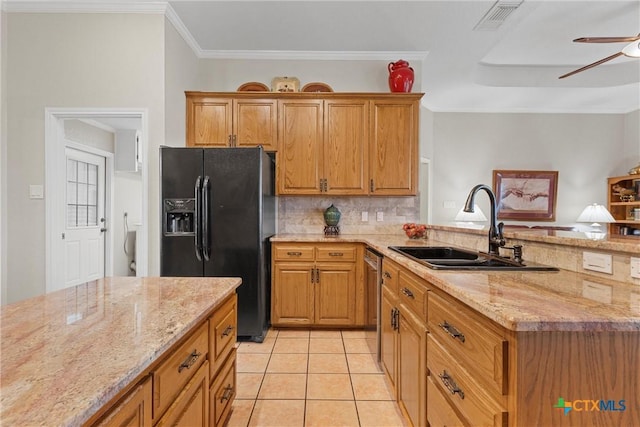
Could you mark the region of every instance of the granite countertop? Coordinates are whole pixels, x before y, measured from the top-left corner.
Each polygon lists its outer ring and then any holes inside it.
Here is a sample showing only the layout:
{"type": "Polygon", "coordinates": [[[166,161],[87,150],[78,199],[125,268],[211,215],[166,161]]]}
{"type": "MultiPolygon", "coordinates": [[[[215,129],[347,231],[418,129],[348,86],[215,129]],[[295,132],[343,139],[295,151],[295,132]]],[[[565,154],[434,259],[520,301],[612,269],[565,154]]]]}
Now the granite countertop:
{"type": "Polygon", "coordinates": [[[240,285],[240,278],[157,278],[113,277],[87,283],[5,306],[0,309],[1,358],[0,363],[0,424],[9,426],[44,425],[80,425],[143,373],[156,359],[189,331],[207,318],[217,306],[240,285]]]}
{"type": "Polygon", "coordinates": [[[364,243],[423,278],[435,286],[510,330],[517,331],[640,331],[640,286],[590,275],[563,270],[557,272],[539,271],[520,272],[516,271],[457,271],[433,270],[387,248],[396,245],[452,246],[431,240],[411,240],[402,235],[342,235],[338,237],[326,237],[321,234],[281,234],[271,238],[271,242],[355,242],[364,243]]]}

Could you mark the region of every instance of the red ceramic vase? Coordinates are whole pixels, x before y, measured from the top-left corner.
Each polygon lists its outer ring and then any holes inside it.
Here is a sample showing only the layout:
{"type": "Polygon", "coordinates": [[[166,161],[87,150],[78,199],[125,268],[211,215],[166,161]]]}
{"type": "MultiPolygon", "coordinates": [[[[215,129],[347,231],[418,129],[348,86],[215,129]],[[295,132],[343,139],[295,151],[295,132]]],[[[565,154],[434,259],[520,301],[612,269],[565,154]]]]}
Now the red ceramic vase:
{"type": "Polygon", "coordinates": [[[389,76],[389,87],[392,92],[404,92],[406,93],[411,92],[414,80],[414,70],[410,67],[408,62],[403,60],[398,60],[397,62],[388,64],[389,76]]]}

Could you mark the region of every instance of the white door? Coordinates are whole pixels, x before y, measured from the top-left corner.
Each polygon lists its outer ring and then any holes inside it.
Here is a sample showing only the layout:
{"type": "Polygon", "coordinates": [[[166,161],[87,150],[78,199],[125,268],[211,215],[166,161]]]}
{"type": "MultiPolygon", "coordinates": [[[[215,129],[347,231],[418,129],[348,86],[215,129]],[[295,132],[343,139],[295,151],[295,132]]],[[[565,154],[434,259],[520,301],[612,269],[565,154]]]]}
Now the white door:
{"type": "Polygon", "coordinates": [[[105,169],[106,161],[105,157],[66,147],[65,152],[66,161],[64,230],[62,235],[64,251],[64,288],[104,277],[105,267],[105,169]]]}

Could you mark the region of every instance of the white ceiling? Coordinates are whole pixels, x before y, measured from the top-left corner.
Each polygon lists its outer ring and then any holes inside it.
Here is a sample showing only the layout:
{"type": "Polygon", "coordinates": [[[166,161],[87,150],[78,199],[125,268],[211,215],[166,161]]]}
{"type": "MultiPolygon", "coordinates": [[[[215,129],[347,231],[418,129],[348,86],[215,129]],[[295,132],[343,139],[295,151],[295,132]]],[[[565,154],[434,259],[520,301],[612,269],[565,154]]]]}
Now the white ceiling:
{"type": "MultiPolygon", "coordinates": [[[[495,0],[401,1],[334,1],[322,0],[284,1],[206,0],[136,1],[114,0],[110,1],[86,0],[82,4],[107,5],[119,8],[162,3],[169,18],[200,58],[351,59],[392,61],[401,58],[421,64],[423,103],[434,111],[476,111],[624,113],[640,109],[640,59],[620,57],[600,66],[561,80],[558,76],[618,52],[626,43],[593,44],[573,43],[574,38],[589,36],[634,36],[640,32],[640,0],[628,1],[526,0],[495,30],[474,30],[475,26],[494,4],[495,0]]],[[[6,0],[7,4],[34,3],[26,0],[6,0]]],[[[80,2],[54,1],[58,5],[68,3],[78,6],[80,2]]],[[[518,4],[518,0],[500,2],[518,4]]]]}

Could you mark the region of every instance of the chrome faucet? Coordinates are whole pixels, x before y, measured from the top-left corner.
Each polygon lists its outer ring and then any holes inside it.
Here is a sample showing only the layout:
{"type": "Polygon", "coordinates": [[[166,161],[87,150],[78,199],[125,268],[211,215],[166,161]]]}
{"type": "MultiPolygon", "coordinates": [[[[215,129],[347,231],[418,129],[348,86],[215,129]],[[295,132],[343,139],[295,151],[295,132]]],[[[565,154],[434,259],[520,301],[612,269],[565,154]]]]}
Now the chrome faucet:
{"type": "Polygon", "coordinates": [[[465,203],[464,210],[466,212],[474,213],[474,201],[476,193],[480,190],[485,190],[489,197],[491,204],[491,210],[490,227],[488,237],[488,253],[492,255],[499,256],[499,248],[505,245],[505,241],[503,235],[503,228],[504,224],[501,222],[497,224],[497,204],[495,195],[491,189],[486,185],[480,184],[473,187],[469,194],[465,203]]]}

